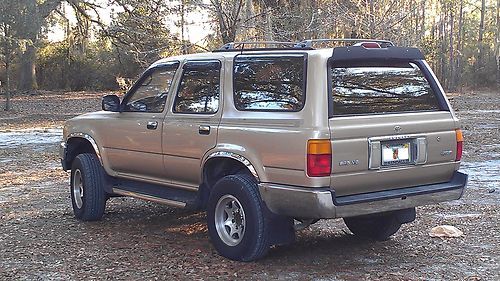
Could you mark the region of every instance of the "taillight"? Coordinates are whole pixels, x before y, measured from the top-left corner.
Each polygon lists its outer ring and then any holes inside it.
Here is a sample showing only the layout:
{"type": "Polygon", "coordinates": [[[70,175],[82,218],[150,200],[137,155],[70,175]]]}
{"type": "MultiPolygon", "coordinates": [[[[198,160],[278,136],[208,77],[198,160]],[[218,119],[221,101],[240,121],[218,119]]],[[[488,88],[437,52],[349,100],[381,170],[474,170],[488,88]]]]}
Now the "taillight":
{"type": "Polygon", "coordinates": [[[330,140],[326,139],[319,139],[315,140],[309,140],[307,146],[307,175],[310,177],[320,177],[329,176],[331,171],[331,162],[332,158],[330,140]]]}
{"type": "Polygon", "coordinates": [[[461,130],[460,129],[456,129],[456,138],[457,146],[456,153],[456,157],[455,161],[460,161],[462,157],[463,151],[463,135],[461,130]]]}

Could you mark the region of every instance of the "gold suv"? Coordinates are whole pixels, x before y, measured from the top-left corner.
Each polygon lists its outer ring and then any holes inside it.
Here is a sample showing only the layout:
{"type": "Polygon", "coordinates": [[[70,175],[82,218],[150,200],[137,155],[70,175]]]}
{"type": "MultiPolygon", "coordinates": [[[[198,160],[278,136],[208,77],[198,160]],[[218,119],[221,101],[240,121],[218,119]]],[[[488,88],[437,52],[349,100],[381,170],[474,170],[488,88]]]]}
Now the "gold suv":
{"type": "Polygon", "coordinates": [[[348,228],[356,235],[378,240],[388,239],[403,224],[414,220],[416,206],[458,199],[462,196],[468,176],[458,171],[462,154],[463,139],[459,123],[438,81],[418,49],[393,46],[392,42],[381,40],[325,39],[299,42],[256,42],[230,43],[213,52],[172,57],[157,61],[147,69],[121,100],[112,94],[102,98],[102,111],[82,115],[66,121],[60,153],[64,170],[71,170],[70,193],[75,217],[85,221],[102,219],[107,198],[115,196],[129,196],[179,207],[206,210],[209,233],[214,246],[221,255],[234,260],[249,261],[263,257],[271,246],[293,242],[296,231],[322,219],[343,218],[348,228]]]}

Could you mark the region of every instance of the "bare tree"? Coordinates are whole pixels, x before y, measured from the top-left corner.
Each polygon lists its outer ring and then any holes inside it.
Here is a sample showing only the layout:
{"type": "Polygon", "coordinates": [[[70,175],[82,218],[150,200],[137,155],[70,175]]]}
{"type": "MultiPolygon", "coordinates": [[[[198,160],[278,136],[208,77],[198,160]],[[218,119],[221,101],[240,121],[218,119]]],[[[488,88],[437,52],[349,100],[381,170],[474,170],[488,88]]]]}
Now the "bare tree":
{"type": "Polygon", "coordinates": [[[244,0],[211,0],[211,9],[217,20],[218,31],[219,31],[223,44],[227,43],[235,41],[235,40],[239,26],[241,23],[241,18],[243,11],[244,0]]]}
{"type": "Polygon", "coordinates": [[[485,30],[484,26],[486,10],[486,2],[485,0],[481,0],[480,21],[479,26],[478,43],[478,47],[477,64],[476,62],[477,68],[481,68],[483,65],[484,48],[483,43],[484,32],[485,30]]]}
{"type": "Polygon", "coordinates": [[[4,88],[5,90],[6,101],[4,109],[8,112],[11,108],[11,90],[12,63],[15,52],[18,48],[20,41],[16,38],[15,33],[16,18],[15,15],[19,8],[17,3],[7,3],[6,1],[2,1],[0,5],[0,58],[2,58],[2,62],[4,63],[6,75],[4,88]]]}
{"type": "Polygon", "coordinates": [[[495,56],[497,67],[497,85],[499,85],[500,87],[500,0],[497,0],[496,9],[496,25],[495,44],[495,56]]]}

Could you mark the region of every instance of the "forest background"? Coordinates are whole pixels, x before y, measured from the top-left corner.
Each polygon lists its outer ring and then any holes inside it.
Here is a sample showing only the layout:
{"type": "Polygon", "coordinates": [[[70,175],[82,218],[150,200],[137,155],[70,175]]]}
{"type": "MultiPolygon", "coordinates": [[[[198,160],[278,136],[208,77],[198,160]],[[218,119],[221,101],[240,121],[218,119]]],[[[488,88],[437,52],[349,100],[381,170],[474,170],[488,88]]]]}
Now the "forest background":
{"type": "Polygon", "coordinates": [[[53,0],[0,0],[0,91],[6,98],[5,110],[11,109],[8,101],[14,93],[35,93],[39,90],[79,91],[84,90],[117,90],[139,74],[151,63],[160,58],[173,55],[208,51],[219,48],[222,44],[234,41],[297,41],[313,38],[372,38],[392,40],[396,45],[420,47],[446,90],[451,91],[482,87],[498,90],[500,81],[500,0],[308,0],[302,1],[276,0],[53,0]]]}

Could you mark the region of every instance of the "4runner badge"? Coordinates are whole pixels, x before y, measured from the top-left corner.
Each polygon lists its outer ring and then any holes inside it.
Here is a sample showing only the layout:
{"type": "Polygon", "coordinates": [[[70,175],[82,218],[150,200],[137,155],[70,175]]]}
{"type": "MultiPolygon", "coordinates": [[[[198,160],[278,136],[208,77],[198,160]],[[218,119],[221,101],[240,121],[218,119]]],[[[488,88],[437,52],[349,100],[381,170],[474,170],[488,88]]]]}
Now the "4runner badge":
{"type": "Polygon", "coordinates": [[[339,166],[357,165],[359,164],[359,160],[357,159],[353,160],[343,160],[339,162],[339,166]]]}

